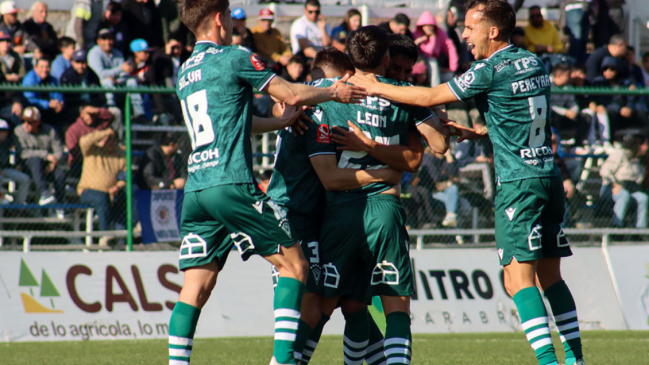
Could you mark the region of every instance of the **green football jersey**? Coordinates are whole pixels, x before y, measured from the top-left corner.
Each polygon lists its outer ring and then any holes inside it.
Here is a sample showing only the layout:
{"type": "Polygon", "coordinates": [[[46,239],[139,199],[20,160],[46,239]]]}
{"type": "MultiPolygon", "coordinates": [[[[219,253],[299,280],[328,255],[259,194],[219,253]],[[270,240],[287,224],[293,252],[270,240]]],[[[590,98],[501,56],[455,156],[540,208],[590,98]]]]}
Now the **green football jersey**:
{"type": "Polygon", "coordinates": [[[475,62],[469,71],[451,80],[447,85],[460,101],[475,97],[478,109],[485,119],[494,150],[495,168],[499,181],[504,182],[537,177],[553,176],[560,173],[554,163],[551,145],[550,100],[551,83],[542,61],[535,55],[525,50],[510,45],[492,54],[489,58],[475,62]]]}
{"type": "Polygon", "coordinates": [[[197,191],[220,185],[243,183],[253,183],[251,142],[250,141],[252,118],[253,87],[261,91],[275,75],[260,62],[245,47],[231,46],[221,46],[212,42],[202,41],[197,43],[191,56],[181,67],[178,74],[177,95],[180,101],[183,115],[190,137],[193,150],[188,159],[188,177],[184,192],[197,191]]]}
{"type": "Polygon", "coordinates": [[[313,218],[317,219],[322,216],[326,205],[326,197],[325,190],[310,161],[310,157],[317,155],[321,153],[318,143],[322,144],[322,138],[318,139],[318,134],[330,135],[326,126],[321,126],[314,124],[310,124],[304,134],[295,137],[290,129],[281,130],[278,134],[276,157],[273,174],[268,188],[267,193],[274,201],[285,207],[292,213],[297,213],[307,218],[313,218]]]}
{"type": "MultiPolygon", "coordinates": [[[[359,104],[344,104],[333,102],[322,103],[315,107],[309,114],[315,123],[326,126],[329,131],[334,125],[348,130],[347,120],[351,121],[358,125],[365,135],[378,142],[387,145],[407,145],[409,132],[413,128],[434,116],[430,109],[396,103],[377,97],[368,97],[359,104]]],[[[364,152],[344,151],[337,151],[337,145],[332,143],[326,144],[316,144],[322,154],[336,154],[339,168],[362,169],[376,169],[389,167],[377,159],[364,152]]],[[[378,194],[393,186],[386,183],[375,183],[357,189],[341,192],[327,192],[327,205],[334,205],[378,194]]],[[[322,79],[313,84],[317,87],[329,87],[338,79],[322,79]]],[[[379,76],[380,82],[400,86],[409,86],[409,83],[399,82],[379,76]]],[[[327,139],[319,133],[317,137],[322,141],[327,139]]]]}

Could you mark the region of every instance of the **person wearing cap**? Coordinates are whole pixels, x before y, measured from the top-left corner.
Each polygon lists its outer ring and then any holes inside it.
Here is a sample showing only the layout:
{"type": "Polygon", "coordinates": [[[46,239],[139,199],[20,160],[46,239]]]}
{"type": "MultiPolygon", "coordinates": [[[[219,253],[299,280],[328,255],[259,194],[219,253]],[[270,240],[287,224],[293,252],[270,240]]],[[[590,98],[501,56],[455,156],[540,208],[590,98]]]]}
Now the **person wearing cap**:
{"type": "Polygon", "coordinates": [[[104,4],[102,0],[76,0],[70,13],[70,19],[65,30],[65,36],[72,38],[77,42],[79,49],[87,49],[95,43],[96,36],[101,19],[104,4]]]}
{"type": "Polygon", "coordinates": [[[445,31],[438,27],[435,19],[432,13],[424,10],[417,22],[417,27],[413,34],[415,43],[418,47],[421,54],[427,62],[429,75],[440,74],[439,80],[431,76],[431,86],[436,86],[438,81],[445,82],[450,80],[457,69],[459,65],[459,59],[456,47],[445,31]]]}
{"type": "Polygon", "coordinates": [[[63,156],[63,147],[53,127],[41,122],[41,114],[38,108],[31,106],[24,109],[23,116],[24,123],[16,127],[14,132],[21,147],[20,159],[29,172],[35,184],[41,205],[49,204],[57,201],[62,204],[65,200],[65,172],[57,167],[63,156]],[[51,193],[47,188],[47,180],[54,180],[55,195],[51,193]]]}
{"type": "Polygon", "coordinates": [[[0,69],[8,82],[20,82],[26,73],[25,66],[21,56],[12,48],[11,37],[8,33],[3,30],[0,30],[0,69]]]}
{"type": "Polygon", "coordinates": [[[52,62],[51,69],[51,76],[58,81],[64,72],[71,67],[71,62],[75,49],[76,44],[75,40],[69,37],[65,36],[59,39],[59,48],[61,52],[52,62]]]}
{"type": "Polygon", "coordinates": [[[12,181],[16,183],[17,193],[13,197],[13,204],[25,204],[30,185],[30,177],[26,174],[16,169],[16,163],[12,159],[11,153],[15,153],[16,157],[20,155],[22,151],[21,146],[14,135],[10,133],[10,127],[7,121],[0,119],[0,182],[12,181]]]}
{"type": "Polygon", "coordinates": [[[24,29],[22,24],[18,19],[18,14],[19,10],[15,7],[15,2],[11,1],[3,1],[0,5],[0,13],[2,16],[2,20],[0,23],[0,32],[7,34],[9,34],[15,51],[20,54],[24,53],[25,48],[23,44],[24,38],[24,29]]]}
{"type": "Polygon", "coordinates": [[[345,52],[346,46],[345,47],[346,41],[346,39],[348,35],[348,32],[344,30],[338,30],[332,37],[332,47],[333,47],[342,52],[345,52]]]}
{"type": "MultiPolygon", "coordinates": [[[[87,52],[84,50],[78,50],[73,55],[71,62],[71,67],[62,74],[59,80],[59,84],[64,85],[71,85],[84,87],[91,86],[101,86],[99,78],[93,70],[88,68],[87,59],[87,52]]],[[[82,105],[89,104],[97,106],[106,106],[106,99],[104,95],[100,93],[68,93],[63,95],[67,107],[76,110],[82,105]]]]}
{"type": "Polygon", "coordinates": [[[132,38],[128,29],[128,26],[124,20],[123,15],[123,9],[121,3],[114,1],[110,1],[107,5],[103,13],[101,21],[99,24],[95,38],[96,39],[100,30],[106,29],[110,30],[114,36],[114,48],[120,50],[124,54],[128,53],[128,48],[130,41],[132,38]]]}
{"type": "MultiPolygon", "coordinates": [[[[610,120],[610,124],[613,129],[611,136],[615,135],[616,130],[632,128],[645,128],[647,124],[647,107],[644,103],[642,97],[621,95],[598,95],[592,97],[597,105],[605,107],[610,120]]],[[[619,89],[635,89],[635,85],[631,84],[629,79],[620,76],[621,65],[618,59],[609,55],[602,60],[601,71],[601,76],[596,77],[592,82],[592,86],[619,89]]]]}
{"type": "MultiPolygon", "coordinates": [[[[93,70],[100,79],[102,87],[111,88],[119,84],[120,80],[119,78],[122,73],[128,74],[132,72],[135,67],[126,61],[122,52],[114,48],[114,44],[115,40],[114,35],[110,29],[103,29],[98,32],[97,44],[88,51],[87,58],[88,67],[93,70]]],[[[106,93],[107,105],[115,106],[114,95],[111,93],[106,93]]]]}
{"type": "Polygon", "coordinates": [[[258,24],[251,29],[257,49],[258,54],[268,60],[271,60],[276,63],[286,66],[293,55],[290,48],[287,46],[281,33],[277,28],[273,28],[272,24],[274,20],[274,13],[269,8],[265,8],[260,11],[258,18],[258,24]]]}
{"type": "Polygon", "coordinates": [[[307,58],[314,58],[317,52],[322,49],[331,45],[330,29],[321,13],[321,6],[319,0],[306,0],[304,7],[304,15],[298,18],[292,23],[290,33],[291,46],[294,54],[302,53],[307,58]]]}
{"type": "Polygon", "coordinates": [[[247,48],[256,54],[257,50],[256,43],[250,29],[246,28],[246,16],[245,11],[239,7],[232,10],[231,15],[233,22],[233,27],[238,33],[241,37],[241,43],[240,45],[247,48]]]}
{"type": "MultiPolygon", "coordinates": [[[[43,114],[46,121],[57,121],[57,128],[62,127],[67,121],[62,119],[60,114],[63,110],[64,104],[64,99],[62,94],[57,92],[47,92],[25,91],[23,94],[29,104],[38,107],[43,114]]],[[[58,85],[58,80],[54,79],[50,74],[51,64],[47,58],[40,58],[35,61],[34,69],[28,72],[22,82],[22,86],[47,86],[58,85]]]]}
{"type": "MultiPolygon", "coordinates": [[[[139,38],[133,40],[130,44],[130,50],[134,55],[125,62],[133,67],[131,72],[121,74],[118,80],[119,83],[125,85],[130,88],[136,88],[141,85],[149,83],[151,76],[149,70],[150,49],[148,43],[143,39],[139,38]]],[[[134,93],[131,97],[133,111],[132,118],[145,118],[146,111],[142,94],[134,93]]],[[[147,119],[141,122],[148,122],[147,119]]]]}
{"type": "Polygon", "coordinates": [[[48,6],[45,2],[37,1],[32,4],[30,11],[30,17],[23,24],[26,39],[25,42],[26,52],[33,52],[36,45],[46,54],[53,58],[58,53],[57,42],[57,35],[52,25],[48,22],[46,20],[48,13],[48,6]]]}

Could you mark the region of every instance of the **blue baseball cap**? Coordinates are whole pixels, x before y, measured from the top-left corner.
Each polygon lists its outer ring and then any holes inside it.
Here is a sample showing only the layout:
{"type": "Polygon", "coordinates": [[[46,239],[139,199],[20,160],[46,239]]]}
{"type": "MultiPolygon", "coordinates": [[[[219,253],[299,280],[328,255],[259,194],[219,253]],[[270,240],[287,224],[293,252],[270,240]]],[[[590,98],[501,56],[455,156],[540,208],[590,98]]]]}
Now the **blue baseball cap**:
{"type": "Polygon", "coordinates": [[[232,10],[231,15],[232,19],[240,20],[244,20],[246,19],[246,15],[244,10],[241,8],[239,7],[232,10]]]}
{"type": "Polygon", "coordinates": [[[75,62],[87,62],[87,54],[85,50],[77,50],[73,55],[72,60],[75,62]]]}
{"type": "Polygon", "coordinates": [[[139,39],[134,39],[130,44],[130,50],[133,52],[149,51],[150,49],[146,40],[145,40],[141,38],[137,38],[139,39]]]}

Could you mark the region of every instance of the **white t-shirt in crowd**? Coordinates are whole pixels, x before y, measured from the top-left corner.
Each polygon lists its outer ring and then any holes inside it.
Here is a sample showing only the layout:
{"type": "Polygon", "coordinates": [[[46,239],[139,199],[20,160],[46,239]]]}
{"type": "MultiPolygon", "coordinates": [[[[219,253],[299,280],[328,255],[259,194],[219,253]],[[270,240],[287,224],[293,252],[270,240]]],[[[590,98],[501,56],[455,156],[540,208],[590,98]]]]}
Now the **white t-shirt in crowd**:
{"type": "MultiPolygon", "coordinates": [[[[294,54],[297,54],[301,50],[298,39],[305,38],[308,40],[308,45],[317,50],[324,48],[323,39],[323,34],[317,24],[308,20],[305,14],[295,20],[292,24],[290,34],[291,46],[294,54]]],[[[328,24],[326,26],[326,30],[329,35],[330,32],[330,28],[328,24]]]]}

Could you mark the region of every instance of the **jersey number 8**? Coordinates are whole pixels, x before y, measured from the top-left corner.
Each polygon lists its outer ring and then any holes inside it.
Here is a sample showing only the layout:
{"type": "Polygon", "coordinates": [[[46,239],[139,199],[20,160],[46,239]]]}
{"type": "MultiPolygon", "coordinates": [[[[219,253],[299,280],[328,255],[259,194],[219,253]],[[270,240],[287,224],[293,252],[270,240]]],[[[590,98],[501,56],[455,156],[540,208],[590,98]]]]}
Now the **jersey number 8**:
{"type": "Polygon", "coordinates": [[[547,102],[545,96],[541,96],[528,97],[528,100],[532,122],[530,129],[529,142],[528,140],[529,146],[533,148],[542,146],[544,144],[546,135],[545,130],[547,119],[547,102]]]}
{"type": "Polygon", "coordinates": [[[206,90],[200,90],[188,96],[186,100],[181,100],[181,105],[183,117],[190,136],[192,147],[194,149],[198,147],[212,143],[215,138],[212,121],[207,112],[208,108],[208,103],[206,90]]]}

